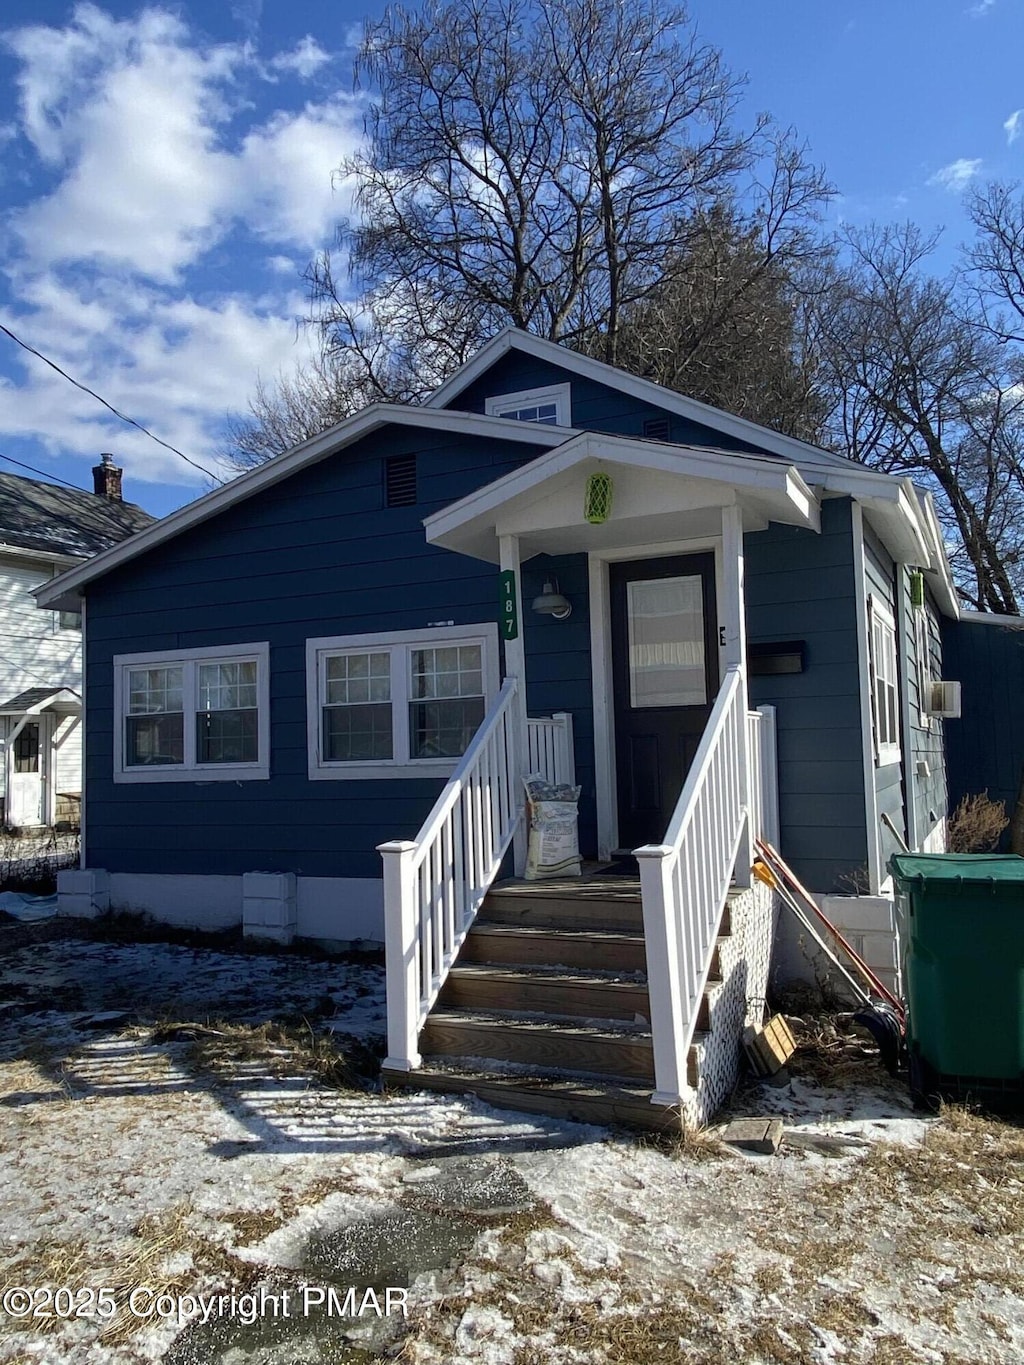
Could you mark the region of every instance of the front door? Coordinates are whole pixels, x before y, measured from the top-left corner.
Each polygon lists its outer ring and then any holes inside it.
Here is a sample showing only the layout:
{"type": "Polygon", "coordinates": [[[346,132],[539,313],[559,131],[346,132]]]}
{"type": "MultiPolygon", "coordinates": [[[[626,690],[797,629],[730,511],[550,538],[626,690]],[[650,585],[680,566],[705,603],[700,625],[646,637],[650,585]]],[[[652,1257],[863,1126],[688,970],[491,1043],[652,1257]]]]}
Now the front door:
{"type": "Polygon", "coordinates": [[[8,783],[7,825],[15,828],[39,826],[44,823],[41,739],[41,726],[39,722],[26,722],[13,740],[12,752],[8,768],[8,783]]]}
{"type": "Polygon", "coordinates": [[[610,565],[610,596],[618,813],[618,844],[623,850],[662,841],[709,717],[719,687],[714,555],[707,553],[618,563],[610,565]]]}

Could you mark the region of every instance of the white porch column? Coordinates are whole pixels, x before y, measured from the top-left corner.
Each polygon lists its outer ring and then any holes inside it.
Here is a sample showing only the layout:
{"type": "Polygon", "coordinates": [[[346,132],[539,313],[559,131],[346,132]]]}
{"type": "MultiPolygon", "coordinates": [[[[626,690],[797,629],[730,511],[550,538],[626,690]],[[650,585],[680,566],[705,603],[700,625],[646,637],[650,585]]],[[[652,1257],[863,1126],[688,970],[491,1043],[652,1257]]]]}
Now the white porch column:
{"type": "MultiPolygon", "coordinates": [[[[724,634],[726,667],[739,666],[741,670],[744,713],[749,703],[747,697],[743,530],[741,508],[734,504],[722,508],[723,556],[723,600],[720,610],[724,634]]],[[[748,728],[745,722],[740,729],[741,759],[739,777],[742,803],[748,812],[737,858],[735,881],[738,886],[749,886],[754,855],[753,841],[750,758],[748,751],[748,728]]]]}
{"type": "Polygon", "coordinates": [[[517,634],[515,639],[504,641],[506,677],[516,677],[518,684],[516,695],[512,703],[512,732],[516,758],[514,778],[516,801],[522,810],[522,817],[516,827],[513,840],[514,874],[520,878],[525,871],[527,844],[525,795],[521,782],[529,767],[523,601],[518,535],[503,535],[499,537],[500,570],[511,570],[514,576],[514,587],[517,634]]]}

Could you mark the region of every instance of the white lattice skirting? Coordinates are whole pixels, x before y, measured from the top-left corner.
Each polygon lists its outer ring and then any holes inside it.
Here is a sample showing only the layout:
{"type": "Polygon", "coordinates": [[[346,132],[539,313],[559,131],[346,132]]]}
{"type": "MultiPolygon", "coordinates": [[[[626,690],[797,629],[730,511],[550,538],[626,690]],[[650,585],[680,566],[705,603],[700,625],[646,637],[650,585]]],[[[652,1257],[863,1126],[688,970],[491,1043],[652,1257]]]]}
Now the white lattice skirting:
{"type": "Polygon", "coordinates": [[[731,907],[731,935],[722,940],[720,950],[722,981],[712,994],[710,1006],[710,1030],[699,1046],[699,1085],[691,1092],[685,1115],[686,1121],[695,1125],[708,1124],[736,1086],[742,1062],[742,1033],[747,1025],[759,1026],[764,1020],[772,950],[778,913],[778,899],[771,889],[756,880],[752,887],[733,900],[731,907]]]}

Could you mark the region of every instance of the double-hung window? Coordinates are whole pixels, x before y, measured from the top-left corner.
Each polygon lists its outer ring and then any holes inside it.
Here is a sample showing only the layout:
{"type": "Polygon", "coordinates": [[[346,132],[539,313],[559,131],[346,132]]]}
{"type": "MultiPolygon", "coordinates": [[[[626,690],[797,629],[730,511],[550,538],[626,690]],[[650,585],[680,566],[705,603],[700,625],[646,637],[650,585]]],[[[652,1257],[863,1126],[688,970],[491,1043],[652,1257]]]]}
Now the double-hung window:
{"type": "Polygon", "coordinates": [[[114,660],[115,717],[114,781],[125,782],[237,780],[269,777],[269,718],[268,647],[265,643],[118,656],[114,660]]]}
{"type": "Polygon", "coordinates": [[[872,707],[876,764],[880,766],[898,763],[900,759],[899,714],[899,693],[895,621],[892,615],[874,596],[870,596],[868,602],[872,707]]]}
{"type": "Polygon", "coordinates": [[[365,636],[331,637],[307,641],[307,705],[310,778],[333,779],[447,774],[471,741],[497,691],[497,634],[492,624],[365,636]]]}
{"type": "Polygon", "coordinates": [[[929,711],[933,676],[931,652],[931,639],[928,613],[925,607],[914,609],[917,683],[918,687],[918,717],[921,728],[930,729],[932,725],[932,719],[929,711]]]}
{"type": "Polygon", "coordinates": [[[540,389],[521,391],[487,398],[485,404],[485,414],[513,420],[551,425],[569,426],[571,422],[570,384],[559,384],[540,389]]]}

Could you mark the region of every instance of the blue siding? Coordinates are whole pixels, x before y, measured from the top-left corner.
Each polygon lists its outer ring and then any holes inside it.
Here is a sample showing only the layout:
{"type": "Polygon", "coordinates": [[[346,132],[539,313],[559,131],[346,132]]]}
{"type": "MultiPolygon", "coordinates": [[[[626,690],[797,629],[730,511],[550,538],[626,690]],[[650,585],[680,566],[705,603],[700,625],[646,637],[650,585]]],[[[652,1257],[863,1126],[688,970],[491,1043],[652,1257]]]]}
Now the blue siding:
{"type": "Polygon", "coordinates": [[[580,809],[580,846],[585,856],[597,857],[597,832],[588,573],[586,554],[559,556],[539,555],[522,566],[528,712],[532,716],[546,716],[560,710],[572,713],[577,783],[581,786],[580,809]],[[562,622],[531,612],[530,603],[542,590],[545,580],[553,578],[573,605],[572,615],[562,622]]]}
{"type": "Polygon", "coordinates": [[[751,705],[773,704],[777,709],[780,795],[781,851],[807,886],[818,891],[833,891],[839,878],[865,867],[867,852],[857,653],[853,532],[849,499],[826,499],[822,506],[822,534],[778,524],[744,537],[748,643],[804,640],[806,649],[803,673],[750,678],[749,687],[751,705]]]}
{"type": "Polygon", "coordinates": [[[702,424],[688,420],[612,387],[576,375],[549,362],[512,350],[495,363],[486,374],[470,385],[449,404],[452,409],[483,413],[487,397],[568,382],[572,385],[572,424],[578,428],[627,436],[642,436],[645,419],[669,417],[669,441],[717,448],[721,450],[765,454],[761,447],[735,439],[702,424]]]}
{"type": "Polygon", "coordinates": [[[943,624],[944,678],[962,682],[962,717],[943,721],[948,744],[949,804],[953,810],[964,795],[987,791],[992,799],[1005,801],[1008,815],[1014,810],[1024,762],[1024,631],[996,624],[944,620],[943,624]]]}
{"type": "MultiPolygon", "coordinates": [[[[305,644],[308,637],[422,628],[441,619],[464,625],[497,620],[497,575],[494,567],[427,545],[421,523],[426,515],[537,455],[531,447],[393,427],[252,497],[106,577],[89,592],[87,642],[87,854],[89,865],[118,872],[232,874],[265,867],[313,876],[379,877],[378,842],[414,834],[440,789],[438,780],[309,782],[307,778],[305,644]],[[267,640],[270,644],[271,704],[271,776],[270,781],[120,785],[112,783],[113,656],[117,654],[267,640]],[[381,459],[415,451],[419,457],[420,504],[410,508],[382,509],[381,459]]],[[[570,622],[552,624],[527,619],[528,642],[538,652],[538,674],[531,707],[575,712],[581,774],[588,784],[587,829],[593,830],[593,749],[589,705],[586,575],[580,562],[566,560],[555,568],[576,609],[570,622]]],[[[527,568],[527,599],[544,568],[527,568]]]]}

